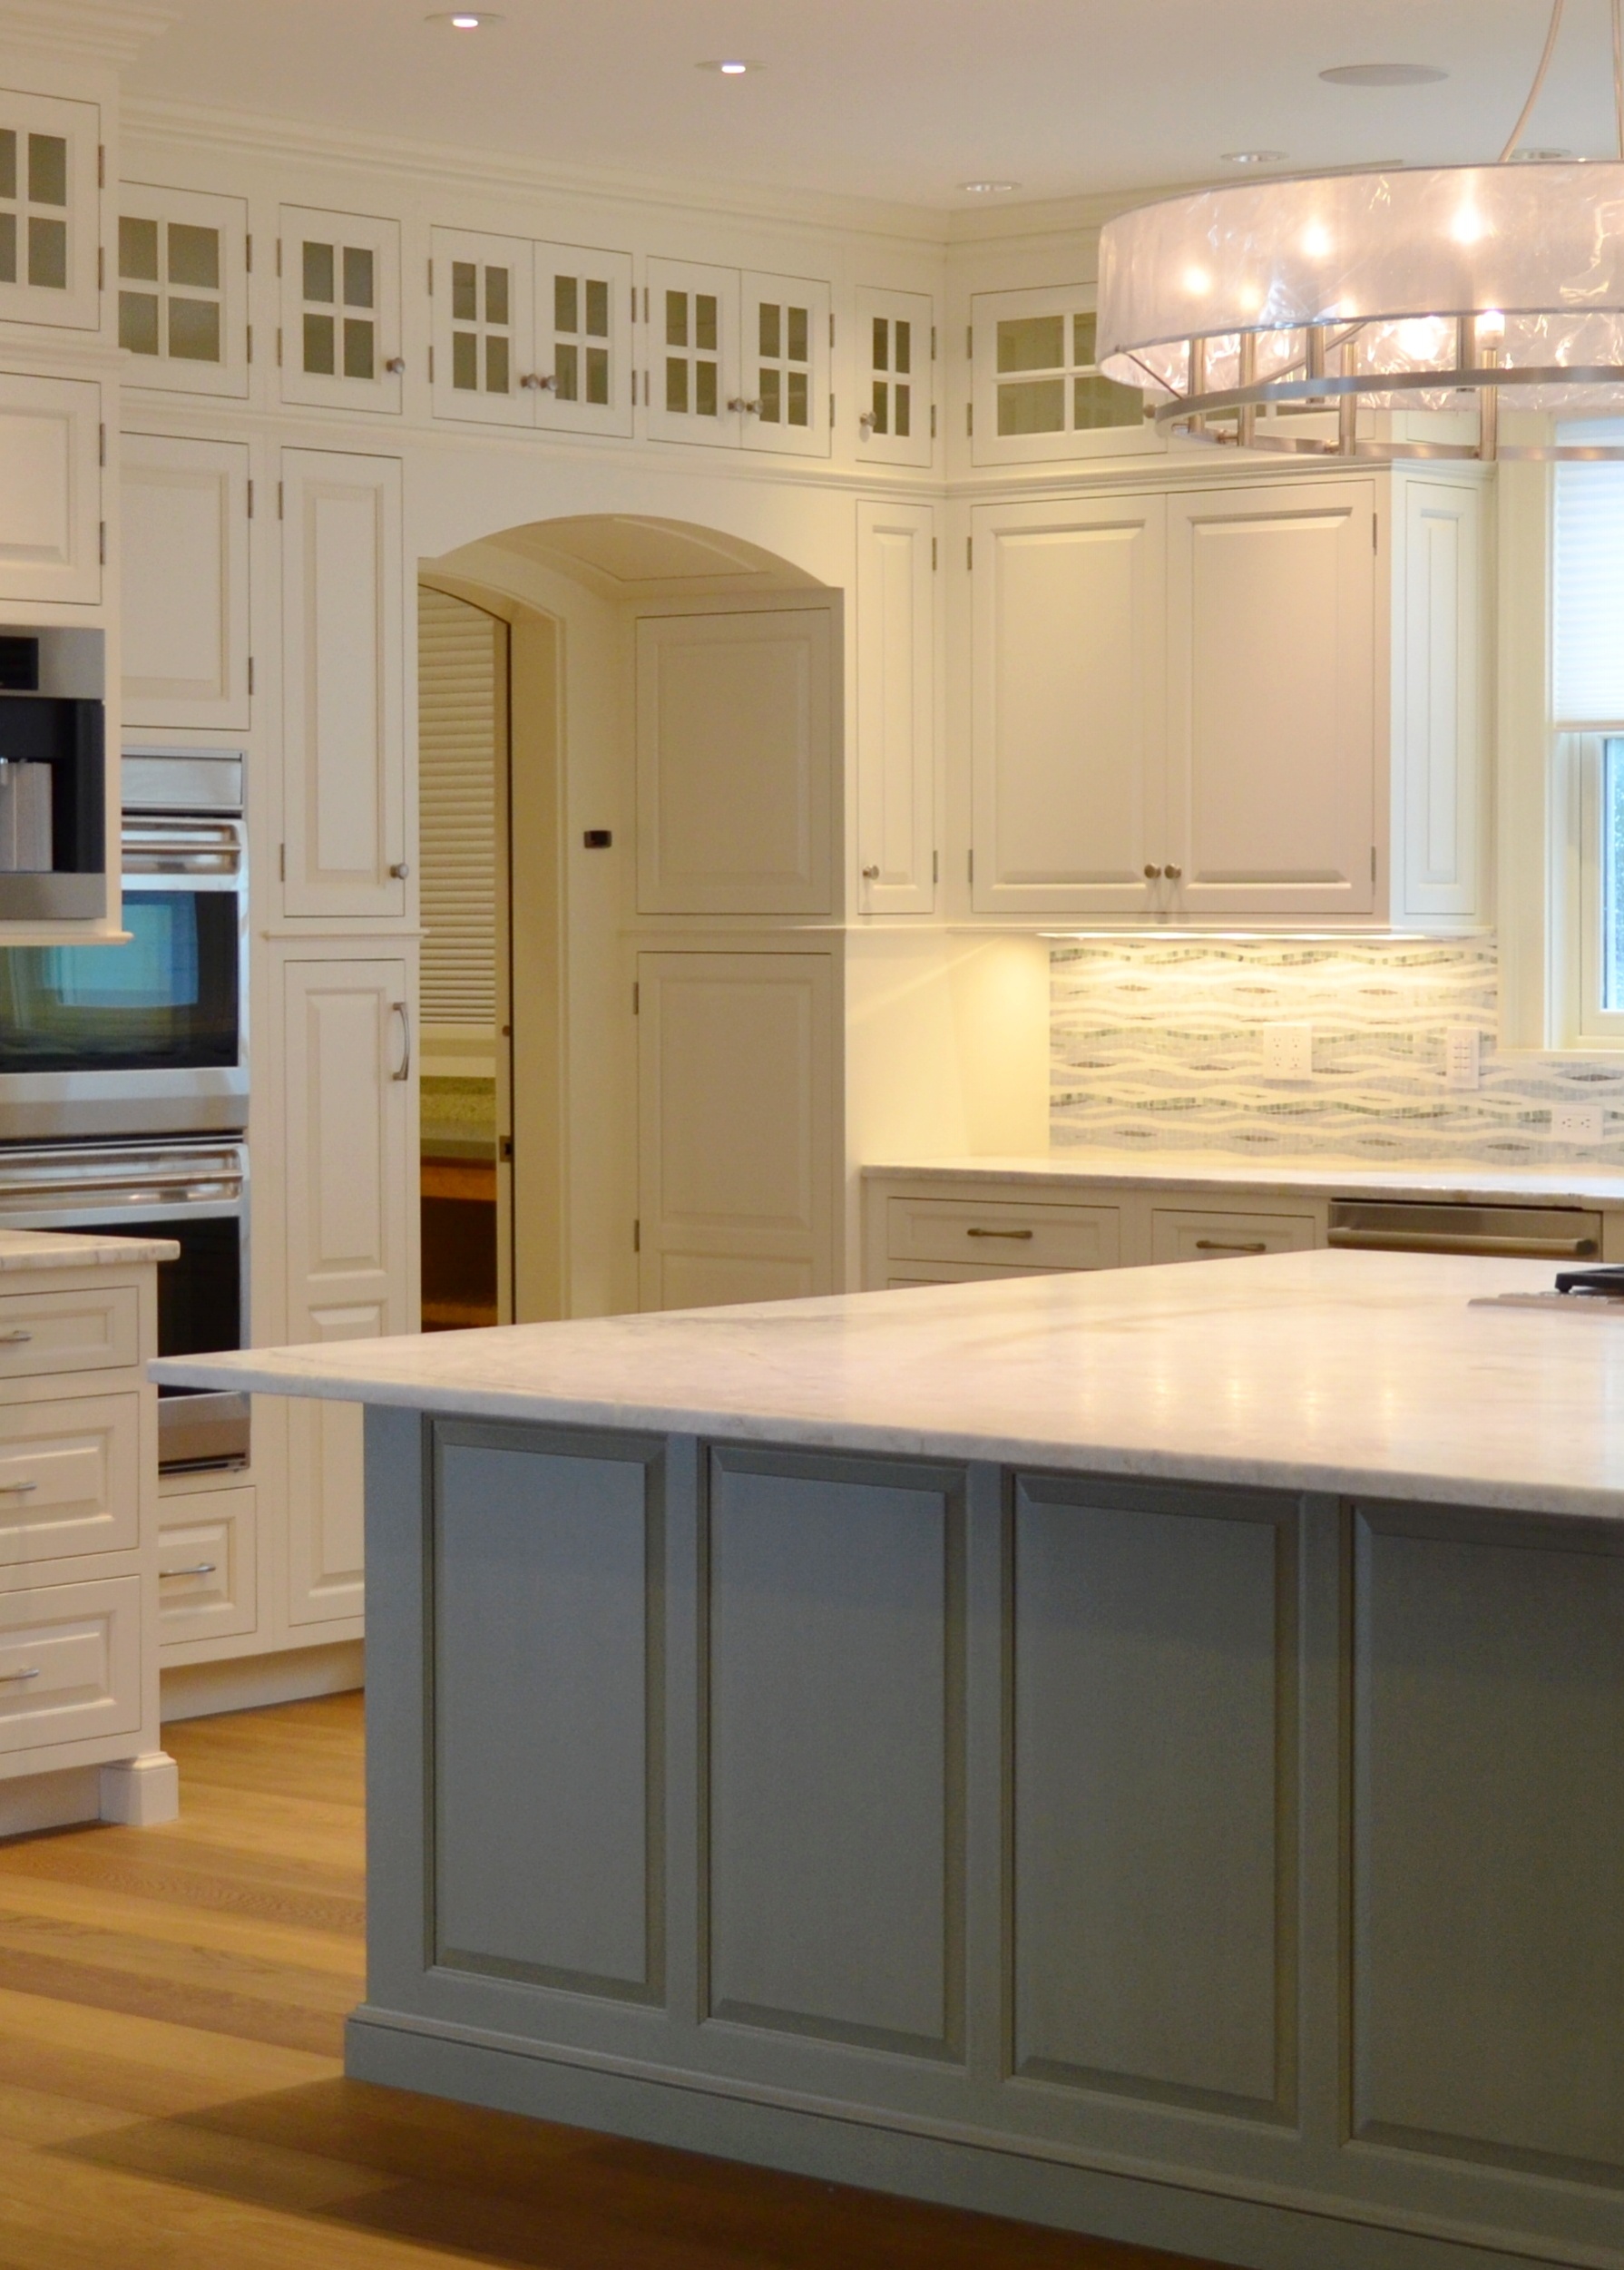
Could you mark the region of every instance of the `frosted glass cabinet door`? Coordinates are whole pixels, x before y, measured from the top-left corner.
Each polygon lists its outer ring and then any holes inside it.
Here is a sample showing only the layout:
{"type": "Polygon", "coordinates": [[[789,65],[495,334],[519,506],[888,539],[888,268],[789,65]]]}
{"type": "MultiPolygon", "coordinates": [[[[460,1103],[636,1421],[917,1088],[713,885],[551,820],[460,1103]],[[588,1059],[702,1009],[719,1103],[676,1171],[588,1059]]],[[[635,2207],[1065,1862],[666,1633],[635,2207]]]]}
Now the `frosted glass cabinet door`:
{"type": "MultiPolygon", "coordinates": [[[[289,1336],[296,1342],[338,1341],[407,1332],[414,1328],[409,1195],[415,1185],[416,1084],[409,1022],[408,966],[403,960],[289,960],[283,968],[285,1189],[289,1336]]],[[[361,1413],[351,1405],[298,1402],[289,1408],[289,1616],[294,1625],[355,1617],[362,1608],[361,1413]]]]}
{"type": "Polygon", "coordinates": [[[282,453],[282,560],[284,665],[284,911],[290,916],[388,916],[405,911],[406,774],[403,665],[401,466],[398,459],[287,448],[282,453]]]}
{"type": "Polygon", "coordinates": [[[97,603],[102,597],[100,436],[103,390],[93,382],[0,373],[0,599],[97,603]]]}
{"type": "Polygon", "coordinates": [[[740,414],[728,406],[739,397],[740,280],[738,270],[652,259],[647,263],[648,319],[642,352],[651,386],[646,419],[650,438],[728,447],[739,445],[740,414]]]}
{"type": "Polygon", "coordinates": [[[1127,494],[976,508],[973,514],[973,904],[978,912],[1131,915],[1154,909],[1160,883],[1146,870],[1164,864],[1164,499],[1127,494]]]}
{"type": "Polygon", "coordinates": [[[95,332],[101,323],[99,154],[102,139],[99,104],[55,99],[0,88],[0,321],[95,332]]]}
{"type": "Polygon", "coordinates": [[[1367,479],[1307,481],[1173,494],[1169,500],[1169,846],[1182,874],[1176,889],[1179,910],[1193,915],[1363,915],[1375,904],[1372,854],[1376,772],[1375,484],[1367,479]]]}
{"type": "Polygon", "coordinates": [[[930,465],[936,422],[934,397],[935,337],[933,301],[928,295],[862,288],[856,294],[856,332],[852,357],[856,379],[855,413],[840,413],[848,432],[850,414],[856,416],[860,463],[930,465]]]}
{"type": "Polygon", "coordinates": [[[830,298],[827,285],[800,278],[747,273],[742,279],[739,438],[742,447],[751,451],[827,456],[831,446],[829,367],[830,354],[830,298]]]}
{"type": "Polygon", "coordinates": [[[245,200],[126,181],[119,186],[116,248],[109,261],[109,282],[116,266],[118,338],[126,357],[122,376],[125,387],[242,397],[249,391],[248,209],[245,200]]]}
{"type": "Polygon", "coordinates": [[[435,417],[523,426],[533,424],[533,396],[522,382],[533,368],[533,245],[525,240],[436,229],[432,231],[433,406],[435,417]]]}
{"type": "Polygon", "coordinates": [[[870,914],[930,913],[934,904],[934,512],[929,504],[862,503],[857,506],[857,905],[870,914]]]}
{"type": "Polygon", "coordinates": [[[121,447],[123,719],[141,727],[247,729],[250,721],[249,683],[248,445],[126,433],[121,447]]]}
{"type": "Polygon", "coordinates": [[[281,326],[279,336],[281,399],[354,412],[397,413],[402,408],[400,225],[391,219],[285,206],[280,210],[281,326]]]}
{"type": "Polygon", "coordinates": [[[556,243],[538,243],[533,248],[534,345],[528,372],[534,425],[548,430],[629,436],[633,428],[631,335],[631,260],[630,254],[556,243]]]}

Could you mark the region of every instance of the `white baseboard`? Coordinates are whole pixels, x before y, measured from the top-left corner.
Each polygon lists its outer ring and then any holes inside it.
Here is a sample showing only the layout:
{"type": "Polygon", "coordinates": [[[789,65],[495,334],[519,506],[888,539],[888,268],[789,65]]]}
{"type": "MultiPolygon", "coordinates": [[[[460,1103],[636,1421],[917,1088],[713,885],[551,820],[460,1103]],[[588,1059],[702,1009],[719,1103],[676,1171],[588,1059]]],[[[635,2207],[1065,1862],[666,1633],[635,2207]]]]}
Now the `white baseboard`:
{"type": "Polygon", "coordinates": [[[221,1661],[164,1668],[161,1674],[161,1717],[165,1723],[255,1708],[353,1690],[365,1685],[365,1649],[363,1640],[353,1639],[332,1644],[221,1661]]]}
{"type": "Polygon", "coordinates": [[[0,1783],[0,1839],[97,1821],[101,1818],[101,1766],[87,1766],[23,1776],[0,1783]]]}

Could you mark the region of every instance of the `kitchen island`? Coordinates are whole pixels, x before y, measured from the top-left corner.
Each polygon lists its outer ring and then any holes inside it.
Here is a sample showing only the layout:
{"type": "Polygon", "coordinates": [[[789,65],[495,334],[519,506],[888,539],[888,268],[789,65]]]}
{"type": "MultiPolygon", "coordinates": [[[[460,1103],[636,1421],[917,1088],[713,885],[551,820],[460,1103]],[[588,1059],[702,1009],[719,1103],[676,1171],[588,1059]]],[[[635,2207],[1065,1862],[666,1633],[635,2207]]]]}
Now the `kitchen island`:
{"type": "Polygon", "coordinates": [[[465,2099],[1256,2265],[1624,2265],[1624,1316],[1468,1303],[1551,1285],[1545,1264],[1319,1252],[166,1362],[161,1377],[367,1404],[369,1939],[367,1998],[348,2031],[353,2074],[465,2099]]]}

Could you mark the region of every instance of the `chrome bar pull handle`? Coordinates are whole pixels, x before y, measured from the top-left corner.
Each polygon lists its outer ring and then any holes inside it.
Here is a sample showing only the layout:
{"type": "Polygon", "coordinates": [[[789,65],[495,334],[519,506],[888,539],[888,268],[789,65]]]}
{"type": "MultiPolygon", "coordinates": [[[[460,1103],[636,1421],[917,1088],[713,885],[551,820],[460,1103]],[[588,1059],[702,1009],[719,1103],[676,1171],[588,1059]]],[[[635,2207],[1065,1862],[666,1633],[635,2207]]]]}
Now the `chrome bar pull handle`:
{"type": "Polygon", "coordinates": [[[31,1344],[34,1336],[31,1330],[19,1327],[0,1333],[0,1345],[23,1345],[31,1344]]]}
{"type": "Polygon", "coordinates": [[[395,1001],[390,1005],[392,1013],[399,1017],[401,1022],[403,1047],[400,1065],[390,1077],[398,1083],[409,1081],[412,1062],[413,1037],[409,1004],[404,1001],[395,1001]]]}
{"type": "Polygon", "coordinates": [[[159,1571],[161,1580],[191,1577],[204,1577],[216,1572],[217,1564],[210,1562],[201,1562],[189,1566],[159,1571]]]}
{"type": "Polygon", "coordinates": [[[36,1666],[13,1671],[0,1672],[0,1682],[10,1683],[19,1683],[37,1678],[40,1675],[40,1670],[36,1666]]]}
{"type": "Polygon", "coordinates": [[[15,1482],[0,1482],[0,1494],[20,1495],[31,1493],[36,1491],[39,1486],[37,1480],[30,1479],[15,1482]]]}

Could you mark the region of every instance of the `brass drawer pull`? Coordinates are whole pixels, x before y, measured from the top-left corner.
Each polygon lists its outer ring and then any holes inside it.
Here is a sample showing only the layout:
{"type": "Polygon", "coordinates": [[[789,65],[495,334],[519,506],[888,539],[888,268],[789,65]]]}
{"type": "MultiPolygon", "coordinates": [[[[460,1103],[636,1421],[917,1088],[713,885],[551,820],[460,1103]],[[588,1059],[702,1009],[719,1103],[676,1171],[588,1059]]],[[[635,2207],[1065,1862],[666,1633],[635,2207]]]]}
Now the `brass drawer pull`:
{"type": "Polygon", "coordinates": [[[39,1486],[37,1480],[30,1479],[14,1482],[0,1482],[0,1493],[8,1494],[24,1494],[34,1492],[39,1486]]]}
{"type": "Polygon", "coordinates": [[[1196,1250],[1205,1252],[1254,1255],[1266,1253],[1268,1249],[1267,1242],[1262,1240],[1243,1242],[1225,1241],[1208,1238],[1200,1238],[1196,1241],[1196,1250]]]}
{"type": "Polygon", "coordinates": [[[159,1571],[161,1580],[191,1577],[203,1577],[216,1572],[217,1564],[210,1562],[201,1562],[194,1565],[159,1571]]]}
{"type": "Polygon", "coordinates": [[[990,1238],[1020,1241],[1030,1241],[1034,1234],[1031,1228],[1003,1229],[973,1227],[966,1229],[966,1235],[973,1238],[990,1238]]]}
{"type": "Polygon", "coordinates": [[[0,1683],[19,1683],[37,1678],[40,1675],[40,1670],[36,1666],[14,1671],[0,1672],[0,1683]]]}
{"type": "Polygon", "coordinates": [[[14,1345],[18,1346],[31,1344],[34,1336],[31,1330],[19,1327],[0,1333],[0,1345],[14,1345]]]}

